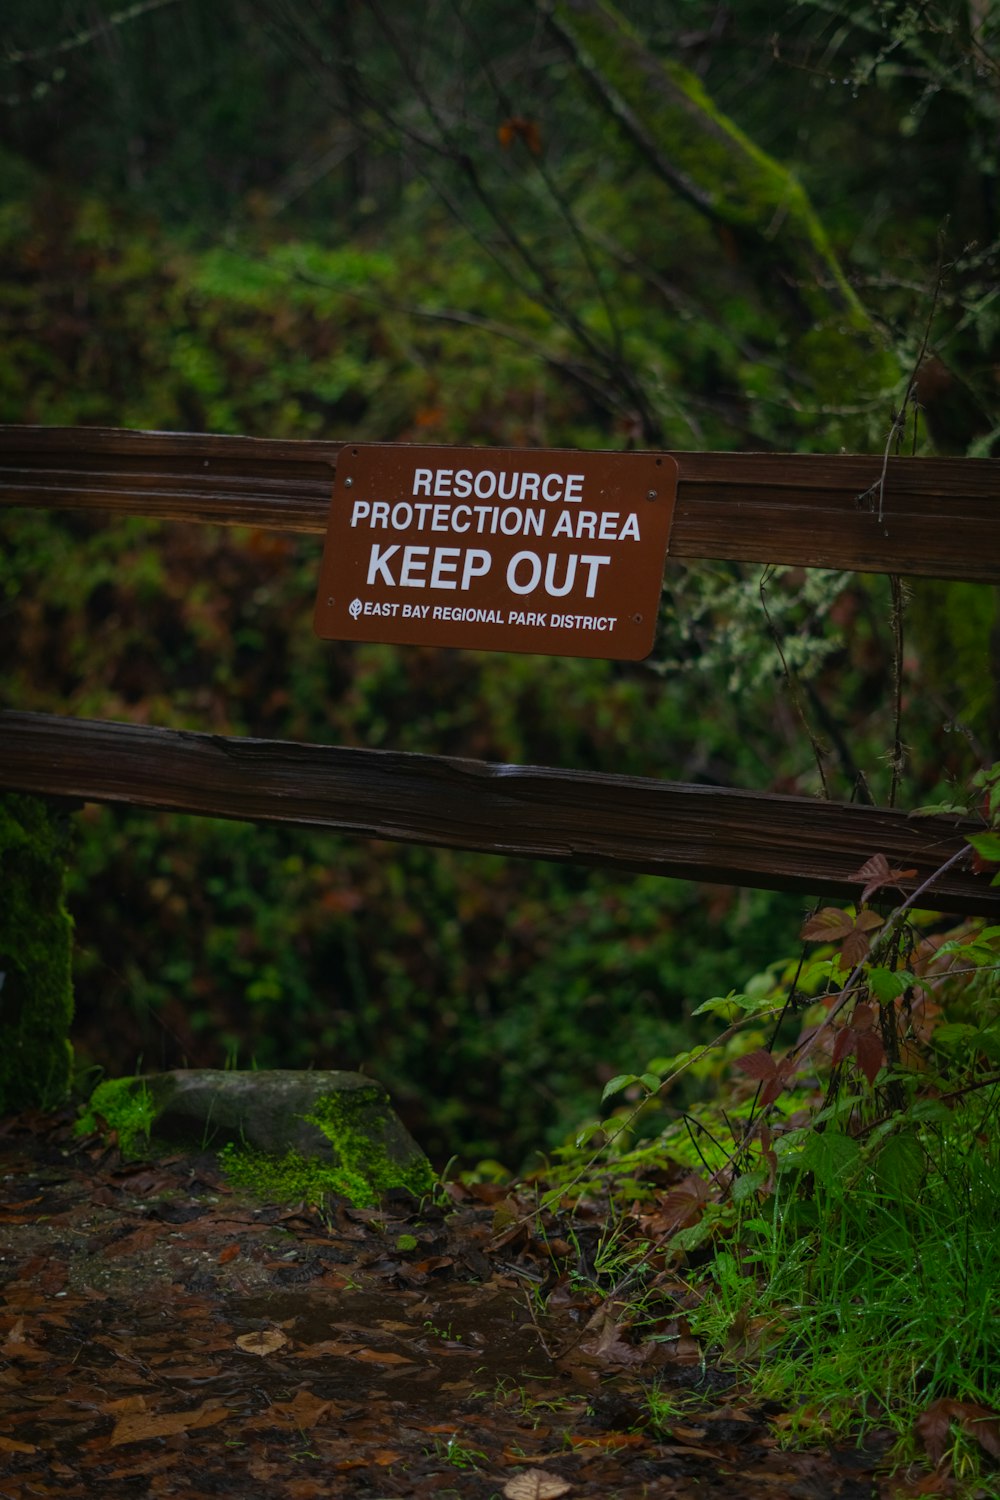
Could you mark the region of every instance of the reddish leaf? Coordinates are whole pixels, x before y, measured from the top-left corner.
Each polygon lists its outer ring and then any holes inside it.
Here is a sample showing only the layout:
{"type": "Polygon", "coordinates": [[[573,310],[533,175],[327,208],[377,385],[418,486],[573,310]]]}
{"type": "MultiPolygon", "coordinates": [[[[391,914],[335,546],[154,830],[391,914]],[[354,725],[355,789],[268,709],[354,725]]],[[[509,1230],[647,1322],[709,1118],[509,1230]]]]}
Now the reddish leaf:
{"type": "Polygon", "coordinates": [[[886,1057],[882,1041],[873,1031],[857,1032],[855,1049],[859,1066],[870,1086],[874,1086],[876,1076],[886,1061],[886,1057]]]}
{"type": "Polygon", "coordinates": [[[773,1077],[763,1085],[760,1096],[761,1105],[769,1105],[775,1101],[783,1090],[793,1069],[793,1062],[786,1056],[777,1064],[773,1077]]]}
{"type": "Polygon", "coordinates": [[[870,950],[870,942],[865,932],[859,929],[855,929],[844,940],[841,945],[841,953],[846,965],[852,969],[864,961],[870,950]]]}
{"type": "Polygon", "coordinates": [[[760,1096],[760,1104],[765,1107],[770,1105],[779,1097],[785,1086],[786,1080],[783,1075],[776,1074],[773,1078],[762,1085],[760,1096]]]}
{"type": "Polygon", "coordinates": [[[972,1403],[943,1398],[934,1402],[917,1418],[916,1427],[931,1459],[935,1464],[939,1463],[947,1449],[951,1423],[955,1422],[992,1457],[1000,1459],[1000,1415],[995,1410],[972,1403]]]}
{"type": "Polygon", "coordinates": [[[853,1012],[850,1023],[852,1031],[861,1032],[869,1031],[873,1029],[875,1018],[875,1013],[872,1007],[866,1004],[857,1004],[853,1012]]]}
{"type": "Polygon", "coordinates": [[[742,1071],[752,1078],[763,1081],[773,1079],[777,1070],[773,1055],[765,1049],[758,1049],[737,1059],[735,1065],[742,1071]]]}
{"type": "Polygon", "coordinates": [[[507,150],[518,140],[522,141],[532,155],[539,156],[542,150],[541,134],[537,122],[522,116],[512,116],[500,124],[497,133],[499,142],[507,150]]]}
{"type": "Polygon", "coordinates": [[[984,1408],[971,1408],[968,1420],[963,1424],[968,1435],[976,1440],[983,1449],[994,1459],[1000,1460],[1000,1420],[995,1412],[991,1412],[984,1408]]]}
{"type": "Polygon", "coordinates": [[[832,1051],[832,1060],[835,1065],[839,1064],[854,1051],[856,1038],[850,1027],[844,1027],[837,1032],[832,1051]]]}
{"type": "Polygon", "coordinates": [[[838,908],[825,907],[807,919],[800,930],[800,937],[807,940],[833,942],[854,931],[855,923],[848,913],[838,908]]]}
{"type": "Polygon", "coordinates": [[[709,1186],[700,1176],[692,1175],[673,1187],[659,1200],[658,1211],[650,1222],[650,1230],[658,1234],[669,1235],[677,1229],[687,1227],[697,1222],[703,1205],[710,1196],[709,1186]]]}
{"type": "Polygon", "coordinates": [[[856,919],[855,926],[862,931],[869,931],[884,925],[884,919],[877,913],[869,909],[865,909],[860,912],[856,919]]]}
{"type": "Polygon", "coordinates": [[[887,858],[884,854],[879,853],[870,858],[862,867],[848,878],[853,881],[863,882],[864,887],[860,899],[862,903],[866,903],[875,892],[887,886],[898,886],[899,882],[912,879],[917,875],[916,869],[899,869],[891,867],[887,858]]]}

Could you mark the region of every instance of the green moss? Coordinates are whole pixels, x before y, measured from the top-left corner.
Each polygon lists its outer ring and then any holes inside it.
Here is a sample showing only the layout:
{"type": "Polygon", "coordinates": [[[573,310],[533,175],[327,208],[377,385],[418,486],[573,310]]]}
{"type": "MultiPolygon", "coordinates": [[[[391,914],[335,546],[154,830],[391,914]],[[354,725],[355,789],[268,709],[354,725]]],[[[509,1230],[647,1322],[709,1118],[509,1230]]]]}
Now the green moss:
{"type": "Polygon", "coordinates": [[[415,1236],[411,1234],[403,1234],[397,1239],[396,1246],[397,1251],[403,1253],[416,1250],[418,1246],[418,1242],[415,1236]]]}
{"type": "Polygon", "coordinates": [[[379,1089],[366,1089],[331,1095],[319,1101],[312,1114],[302,1117],[321,1130],[335,1150],[336,1163],[311,1160],[291,1151],[280,1157],[232,1144],[220,1152],[220,1161],[230,1182],[258,1197],[281,1201],[305,1201],[319,1205],[332,1196],[344,1197],[356,1207],[369,1207],[376,1204],[381,1193],[400,1186],[419,1197],[431,1190],[434,1180],[432,1169],[423,1155],[403,1164],[395,1160],[373,1128],[373,1110],[383,1104],[383,1133],[392,1118],[379,1089]]]}
{"type": "Polygon", "coordinates": [[[344,1167],[362,1177],[379,1193],[402,1186],[418,1197],[431,1190],[435,1177],[426,1158],[419,1154],[404,1164],[394,1160],[388,1148],[385,1136],[393,1117],[379,1089],[366,1089],[332,1094],[321,1100],[306,1119],[319,1128],[331,1143],[344,1167]],[[380,1104],[383,1139],[376,1138],[373,1127],[372,1109],[380,1104]]]}
{"type": "Polygon", "coordinates": [[[676,182],[695,210],[732,238],[727,252],[769,280],[796,326],[813,319],[812,338],[794,340],[796,364],[805,368],[818,399],[850,392],[852,401],[894,391],[903,374],[896,360],[884,350],[871,319],[847,279],[834,248],[803,187],[791,170],[759,147],[713,100],[700,78],[672,58],[655,56],[642,36],[610,2],[581,8],[557,3],[553,13],[558,29],[570,40],[579,65],[597,86],[606,109],[664,180],[676,182]]]}
{"type": "Polygon", "coordinates": [[[65,825],[46,801],[16,793],[0,797],[0,1113],[28,1106],[52,1107],[68,1094],[72,1068],[72,1049],[67,1035],[73,1012],[71,969],[72,924],[64,903],[65,825]]]}
{"type": "Polygon", "coordinates": [[[259,1198],[279,1202],[306,1202],[320,1207],[329,1197],[344,1197],[356,1207],[370,1207],[376,1204],[378,1195],[364,1176],[347,1167],[339,1167],[289,1151],[280,1157],[230,1143],[219,1153],[219,1162],[231,1184],[259,1198]]]}
{"type": "Polygon", "coordinates": [[[119,1145],[124,1155],[139,1154],[148,1145],[155,1116],[155,1107],[148,1088],[133,1077],[105,1081],[94,1090],[86,1110],[75,1127],[75,1132],[80,1135],[93,1133],[102,1128],[102,1123],[117,1133],[119,1145]]]}

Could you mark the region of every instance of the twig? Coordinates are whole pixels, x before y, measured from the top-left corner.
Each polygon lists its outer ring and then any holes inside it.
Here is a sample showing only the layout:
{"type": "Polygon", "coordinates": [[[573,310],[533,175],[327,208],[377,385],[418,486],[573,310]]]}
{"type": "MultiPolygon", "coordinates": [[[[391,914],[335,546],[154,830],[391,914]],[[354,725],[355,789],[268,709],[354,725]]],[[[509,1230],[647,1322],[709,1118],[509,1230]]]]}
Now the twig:
{"type": "Polygon", "coordinates": [[[509,1234],[514,1225],[528,1222],[546,1208],[551,1206],[592,1173],[596,1165],[609,1146],[622,1134],[629,1129],[647,1102],[668,1087],[693,1065],[732,1038],[745,1025],[767,1021],[784,1013],[783,1005],[741,1016],[722,1032],[694,1053],[661,1080],[657,1088],[644,1097],[592,1155],[569,1182],[542,1195],[536,1208],[528,1211],[517,1220],[505,1225],[501,1234],[495,1237],[497,1241],[509,1234]]]}
{"type": "Polygon", "coordinates": [[[905,595],[901,579],[893,573],[890,577],[892,606],[891,623],[893,638],[893,741],[891,755],[891,778],[888,802],[890,809],[895,806],[900,781],[905,761],[901,734],[902,716],[902,694],[904,639],[904,615],[905,595]]]}
{"type": "Polygon", "coordinates": [[[8,63],[17,64],[43,61],[83,47],[105,35],[110,28],[122,26],[147,14],[178,2],[178,0],[138,0],[135,4],[101,19],[100,23],[80,31],[71,36],[49,46],[28,51],[8,51],[5,58],[8,63]]]}
{"type": "Polygon", "coordinates": [[[525,1289],[524,1297],[534,1331],[547,1358],[554,1363],[557,1357],[550,1349],[538,1322],[531,1294],[525,1289]]]}
{"type": "Polygon", "coordinates": [[[791,701],[809,741],[826,800],[830,800],[830,791],[823,762],[823,749],[811,726],[805,713],[797,678],[792,672],[785,655],[780,635],[768,608],[766,598],[766,587],[774,568],[769,564],[761,574],[758,587],[761,605],[772,640],[780,660],[791,701]]]}
{"type": "MultiPolygon", "coordinates": [[[[940,878],[971,855],[972,849],[967,846],[959,850],[940,866],[895,909],[871,943],[868,953],[855,966],[824,1019],[799,1047],[793,1047],[789,1054],[795,1057],[798,1066],[812,1053],[819,1038],[831,1025],[853,996],[853,992],[867,965],[876,952],[884,946],[886,941],[898,932],[902,918],[940,878]]],[[[765,1108],[760,1118],[765,1118],[777,1101],[775,1100],[765,1108]]],[[[731,1165],[738,1151],[718,1170],[723,1171],[731,1165]]],[[[746,1145],[749,1138],[749,1132],[741,1144],[740,1150],[746,1145]]]]}
{"type": "Polygon", "coordinates": [[[938,267],[932,294],[931,304],[925,324],[921,344],[911,370],[900,406],[892,415],[883,453],[882,466],[879,478],[865,491],[856,497],[856,502],[861,508],[877,494],[878,498],[877,518],[879,526],[883,525],[886,481],[889,460],[894,442],[897,446],[905,430],[908,410],[912,399],[918,376],[928,349],[934,319],[943,284],[943,256],[939,253],[938,267]]]}

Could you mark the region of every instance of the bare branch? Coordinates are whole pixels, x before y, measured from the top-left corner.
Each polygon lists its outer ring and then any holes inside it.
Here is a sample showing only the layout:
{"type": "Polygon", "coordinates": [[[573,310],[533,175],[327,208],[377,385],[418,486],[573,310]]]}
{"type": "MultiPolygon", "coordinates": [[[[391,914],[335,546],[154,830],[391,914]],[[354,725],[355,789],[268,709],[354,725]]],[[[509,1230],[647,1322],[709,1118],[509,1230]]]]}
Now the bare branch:
{"type": "Polygon", "coordinates": [[[148,14],[177,3],[179,0],[137,0],[137,3],[101,19],[100,23],[80,31],[50,46],[26,51],[11,50],[7,52],[5,60],[10,63],[17,64],[42,61],[68,53],[86,46],[107,34],[108,28],[124,26],[148,14]]]}

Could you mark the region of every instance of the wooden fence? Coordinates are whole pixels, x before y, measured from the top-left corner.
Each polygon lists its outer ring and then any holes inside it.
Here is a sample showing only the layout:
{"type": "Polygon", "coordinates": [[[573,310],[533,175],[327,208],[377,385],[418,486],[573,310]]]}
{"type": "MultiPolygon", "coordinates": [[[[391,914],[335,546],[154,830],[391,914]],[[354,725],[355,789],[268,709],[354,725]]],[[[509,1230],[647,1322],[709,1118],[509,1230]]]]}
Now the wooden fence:
{"type": "MultiPolygon", "coordinates": [[[[271,742],[8,711],[0,712],[0,788],[225,817],[320,827],[363,836],[851,898],[859,894],[851,875],[874,853],[915,874],[901,885],[911,891],[960,850],[979,823],[800,798],[540,767],[486,764],[456,758],[271,742]]],[[[678,453],[679,486],[670,556],[840,568],[1000,583],[1000,461],[678,453]]],[[[0,427],[0,505],[81,508],[164,519],[323,534],[340,444],[106,430],[0,427]]],[[[1000,897],[985,878],[960,865],[938,880],[925,903],[945,910],[996,913],[1000,897]]]]}

